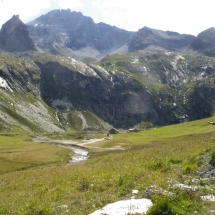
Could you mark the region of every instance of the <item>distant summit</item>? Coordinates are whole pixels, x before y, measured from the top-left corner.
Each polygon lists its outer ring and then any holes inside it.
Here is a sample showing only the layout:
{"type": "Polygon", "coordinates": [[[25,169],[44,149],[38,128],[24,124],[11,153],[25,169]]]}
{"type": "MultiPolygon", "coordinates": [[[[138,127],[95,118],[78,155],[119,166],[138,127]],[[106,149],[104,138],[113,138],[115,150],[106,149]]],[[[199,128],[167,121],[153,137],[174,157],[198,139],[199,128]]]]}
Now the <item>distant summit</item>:
{"type": "Polygon", "coordinates": [[[196,51],[201,52],[209,56],[215,56],[215,28],[213,27],[212,27],[198,34],[198,35],[191,45],[190,44],[190,48],[196,51]]]}
{"type": "Polygon", "coordinates": [[[19,15],[13,15],[13,17],[4,24],[3,24],[1,29],[0,32],[0,46],[3,50],[12,52],[16,51],[20,52],[32,50],[36,50],[35,46],[32,40],[29,36],[29,33],[27,28],[25,24],[19,19],[19,15]]]}
{"type": "Polygon", "coordinates": [[[181,50],[183,49],[191,43],[195,38],[195,36],[183,34],[180,34],[175,32],[158,30],[146,27],[141,28],[137,33],[135,33],[129,43],[129,51],[134,51],[147,49],[149,50],[166,51],[164,50],[173,51],[181,50]]]}
{"type": "Polygon", "coordinates": [[[50,26],[55,27],[66,28],[71,27],[76,29],[77,27],[81,25],[88,20],[88,22],[94,23],[92,18],[84,16],[83,15],[81,12],[78,12],[72,11],[72,13],[70,9],[65,10],[63,9],[58,9],[50,11],[46,14],[42,15],[34,20],[26,24],[31,25],[32,25],[36,27],[42,26],[45,27],[50,26]]]}
{"type": "Polygon", "coordinates": [[[44,52],[48,51],[48,52],[56,54],[56,53],[70,56],[74,57],[81,56],[88,56],[98,58],[117,49],[123,45],[127,42],[132,33],[122,29],[103,23],[95,24],[92,18],[83,15],[79,12],[71,12],[70,9],[64,10],[57,9],[49,12],[32,21],[27,24],[31,36],[35,44],[44,52]]]}

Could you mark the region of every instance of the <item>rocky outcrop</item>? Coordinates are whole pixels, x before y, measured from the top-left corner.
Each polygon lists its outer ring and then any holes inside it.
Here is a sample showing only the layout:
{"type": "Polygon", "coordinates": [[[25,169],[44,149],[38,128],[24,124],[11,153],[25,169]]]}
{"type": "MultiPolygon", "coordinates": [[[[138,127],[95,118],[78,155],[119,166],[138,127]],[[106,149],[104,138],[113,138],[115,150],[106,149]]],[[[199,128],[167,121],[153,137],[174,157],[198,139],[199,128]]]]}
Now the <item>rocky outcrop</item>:
{"type": "Polygon", "coordinates": [[[32,40],[29,36],[29,33],[27,28],[25,24],[20,20],[18,15],[14,15],[11,19],[4,24],[3,24],[1,29],[0,32],[0,44],[2,49],[6,51],[13,52],[22,52],[32,50],[36,50],[35,46],[32,40]]]}

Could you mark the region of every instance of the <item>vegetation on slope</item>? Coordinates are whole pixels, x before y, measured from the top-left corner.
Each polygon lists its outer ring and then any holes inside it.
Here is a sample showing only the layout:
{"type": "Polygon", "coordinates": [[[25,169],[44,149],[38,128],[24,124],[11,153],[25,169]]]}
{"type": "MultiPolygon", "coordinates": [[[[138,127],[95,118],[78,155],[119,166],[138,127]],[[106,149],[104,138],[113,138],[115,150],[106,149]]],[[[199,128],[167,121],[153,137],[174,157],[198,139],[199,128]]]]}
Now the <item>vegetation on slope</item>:
{"type": "Polygon", "coordinates": [[[126,87],[119,89],[125,94],[133,92],[145,92],[144,97],[147,98],[148,104],[147,104],[150,111],[143,120],[159,125],[165,125],[178,123],[185,120],[193,120],[213,116],[214,110],[214,96],[215,92],[214,83],[214,67],[215,63],[213,58],[202,56],[191,55],[174,52],[149,53],[140,51],[122,55],[114,55],[108,56],[101,60],[100,65],[107,70],[113,71],[113,81],[118,87],[118,81],[122,86],[122,83],[126,82],[126,87]]]}
{"type": "MultiPolygon", "coordinates": [[[[214,96],[215,92],[214,83],[214,59],[209,57],[169,52],[159,53],[149,53],[139,51],[121,55],[111,55],[106,57],[96,64],[92,65],[87,65],[68,57],[46,54],[34,54],[15,58],[10,56],[4,55],[0,56],[0,74],[12,89],[24,97],[26,93],[33,96],[34,100],[42,98],[49,106],[59,110],[63,113],[68,110],[81,111],[88,111],[94,114],[102,119],[106,122],[118,128],[130,128],[142,123],[143,121],[155,125],[165,125],[178,123],[182,121],[203,118],[213,115],[214,111],[214,96]]],[[[63,129],[59,123],[55,121],[59,129],[63,129]]],[[[68,129],[74,129],[71,124],[68,129]]],[[[88,127],[99,127],[93,125],[88,127]]],[[[63,127],[67,129],[67,125],[63,127]]]]}

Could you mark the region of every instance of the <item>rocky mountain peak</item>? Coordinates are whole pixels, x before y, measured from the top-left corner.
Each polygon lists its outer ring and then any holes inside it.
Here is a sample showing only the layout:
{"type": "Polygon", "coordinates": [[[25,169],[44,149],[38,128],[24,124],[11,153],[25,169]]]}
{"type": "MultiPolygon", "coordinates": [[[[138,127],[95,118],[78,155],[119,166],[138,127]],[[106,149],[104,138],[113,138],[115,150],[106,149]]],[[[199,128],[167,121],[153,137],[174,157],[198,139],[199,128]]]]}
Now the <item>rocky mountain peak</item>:
{"type": "MultiPolygon", "coordinates": [[[[16,26],[19,25],[20,25],[21,21],[19,18],[19,15],[13,15],[13,17],[4,24],[2,25],[1,34],[3,37],[4,35],[7,36],[12,33],[15,29],[16,26]]],[[[6,39],[5,37],[4,39],[6,39]]]]}
{"type": "Polygon", "coordinates": [[[191,43],[195,38],[195,36],[176,33],[177,32],[165,31],[150,28],[145,26],[133,35],[132,39],[129,42],[129,49],[130,51],[134,51],[146,49],[146,48],[150,50],[150,47],[153,47],[153,49],[166,51],[164,50],[174,51],[181,50],[183,49],[191,43]]]}
{"type": "Polygon", "coordinates": [[[212,28],[207,29],[204,31],[198,34],[198,35],[191,45],[190,44],[190,48],[196,51],[201,52],[209,56],[215,56],[215,29],[214,27],[210,27],[212,28]]]}
{"type": "Polygon", "coordinates": [[[89,17],[83,16],[81,12],[78,12],[72,11],[72,13],[70,9],[65,10],[63,9],[58,9],[50,11],[46,14],[41,16],[34,20],[28,23],[28,25],[39,26],[48,27],[53,26],[51,27],[66,28],[76,28],[82,24],[84,22],[90,22],[94,24],[93,20],[89,17]]]}
{"type": "Polygon", "coordinates": [[[19,19],[19,15],[13,15],[13,17],[4,24],[3,24],[1,29],[0,32],[0,42],[1,48],[7,51],[21,51],[36,50],[35,46],[33,42],[29,36],[29,33],[27,28],[25,24],[19,19]]]}
{"type": "Polygon", "coordinates": [[[112,52],[116,50],[128,42],[128,40],[133,33],[107,24],[103,23],[96,24],[91,17],[84,16],[82,13],[73,11],[72,13],[70,9],[64,10],[60,10],[58,9],[41,16],[27,24],[30,34],[30,35],[34,42],[43,52],[58,53],[79,59],[83,57],[92,57],[96,59],[100,59],[108,53],[112,52]]]}
{"type": "Polygon", "coordinates": [[[200,33],[199,33],[197,37],[200,38],[204,38],[205,40],[205,37],[210,40],[213,40],[214,42],[215,34],[215,28],[214,27],[210,27],[212,28],[207,29],[200,33]]]}

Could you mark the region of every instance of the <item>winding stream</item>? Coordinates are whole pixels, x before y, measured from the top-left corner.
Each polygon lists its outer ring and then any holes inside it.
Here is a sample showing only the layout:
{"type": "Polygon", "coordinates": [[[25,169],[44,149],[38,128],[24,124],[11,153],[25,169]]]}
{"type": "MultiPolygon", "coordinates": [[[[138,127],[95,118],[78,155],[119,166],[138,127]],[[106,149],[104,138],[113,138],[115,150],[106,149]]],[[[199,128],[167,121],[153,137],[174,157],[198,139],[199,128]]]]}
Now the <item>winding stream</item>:
{"type": "Polygon", "coordinates": [[[87,160],[89,157],[88,152],[87,150],[77,146],[70,145],[66,146],[62,144],[57,144],[57,146],[65,148],[70,149],[73,151],[74,151],[75,154],[72,157],[71,155],[71,160],[69,160],[69,164],[74,164],[87,160]]]}
{"type": "Polygon", "coordinates": [[[103,140],[104,140],[103,138],[99,139],[81,140],[83,141],[78,142],[70,140],[55,140],[42,136],[37,136],[36,138],[32,138],[33,141],[36,142],[48,144],[54,144],[60,147],[63,147],[71,150],[74,151],[74,154],[69,161],[68,164],[76,164],[83,161],[87,160],[89,158],[89,154],[86,148],[91,148],[111,150],[125,150],[125,148],[118,146],[110,148],[107,148],[96,146],[89,145],[103,140]]]}
{"type": "MultiPolygon", "coordinates": [[[[31,139],[35,142],[50,144],[54,144],[60,147],[66,148],[71,150],[75,153],[74,154],[69,161],[68,164],[76,164],[83,161],[87,160],[89,157],[88,151],[84,148],[79,146],[73,145],[78,142],[76,142],[69,140],[52,140],[48,138],[41,136],[42,137],[38,136],[39,137],[33,138],[31,139]]],[[[84,143],[83,144],[84,146],[84,143]]]]}

